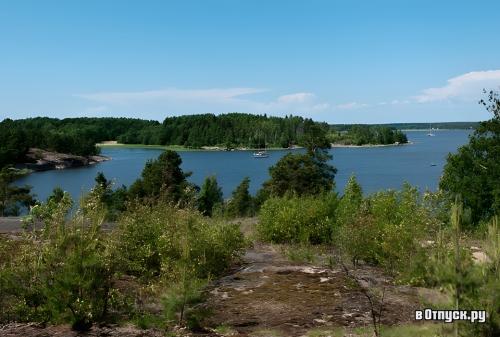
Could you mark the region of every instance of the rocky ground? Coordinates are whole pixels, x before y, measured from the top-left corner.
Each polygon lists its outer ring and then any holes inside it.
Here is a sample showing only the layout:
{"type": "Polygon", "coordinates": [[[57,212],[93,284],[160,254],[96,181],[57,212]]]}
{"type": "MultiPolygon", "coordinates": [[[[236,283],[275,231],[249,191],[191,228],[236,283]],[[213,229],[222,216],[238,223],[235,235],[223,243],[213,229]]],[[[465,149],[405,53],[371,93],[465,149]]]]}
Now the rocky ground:
{"type": "Polygon", "coordinates": [[[30,148],[26,155],[27,163],[18,166],[21,168],[25,168],[36,171],[41,171],[57,169],[62,169],[78,167],[90,165],[109,160],[109,157],[101,156],[80,156],[68,154],[53,152],[48,151],[36,148],[30,148]]]}
{"type": "MultiPolygon", "coordinates": [[[[317,263],[291,262],[284,253],[283,247],[265,244],[255,243],[244,255],[240,264],[234,267],[226,276],[212,282],[206,290],[206,300],[197,307],[208,314],[201,320],[202,332],[187,332],[181,329],[170,336],[254,336],[280,336],[287,337],[310,336],[372,336],[373,310],[377,313],[382,309],[381,319],[382,325],[395,326],[414,325],[414,310],[426,307],[424,303],[438,303],[446,300],[438,291],[397,285],[379,269],[368,266],[345,270],[342,266],[334,263],[322,263],[325,259],[318,255],[317,263]],[[367,334],[344,334],[345,331],[357,331],[362,328],[367,334]],[[339,333],[330,332],[323,334],[317,331],[344,331],[339,333]]],[[[122,326],[94,326],[91,331],[83,334],[76,334],[67,326],[42,326],[38,324],[20,324],[14,323],[0,327],[0,336],[21,336],[34,337],[57,336],[138,336],[151,337],[164,336],[166,332],[153,329],[141,330],[130,325],[122,326]]],[[[248,234],[248,229],[251,225],[243,223],[242,230],[248,234]]]]}
{"type": "Polygon", "coordinates": [[[289,263],[275,247],[267,245],[257,245],[245,253],[243,266],[235,272],[215,282],[210,291],[210,296],[205,304],[212,314],[206,321],[207,326],[228,328],[233,331],[233,336],[250,336],[262,331],[271,331],[280,336],[302,336],[312,329],[327,327],[372,327],[372,306],[364,290],[368,290],[376,312],[382,307],[382,323],[387,325],[412,323],[414,315],[414,310],[421,307],[419,289],[393,285],[390,279],[374,268],[362,268],[349,272],[349,277],[341,267],[329,268],[307,264],[289,263]]]}

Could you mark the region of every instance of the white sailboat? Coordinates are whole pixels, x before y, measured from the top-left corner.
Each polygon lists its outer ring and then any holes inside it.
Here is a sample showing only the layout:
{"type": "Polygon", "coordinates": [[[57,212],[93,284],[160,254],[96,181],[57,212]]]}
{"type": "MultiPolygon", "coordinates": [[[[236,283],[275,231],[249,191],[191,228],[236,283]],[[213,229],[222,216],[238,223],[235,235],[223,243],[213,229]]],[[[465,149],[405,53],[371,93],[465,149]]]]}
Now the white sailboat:
{"type": "Polygon", "coordinates": [[[253,153],[253,157],[256,158],[267,158],[269,157],[269,153],[266,150],[266,140],[264,143],[264,149],[262,150],[257,151],[253,153]]]}
{"type": "Polygon", "coordinates": [[[436,135],[433,133],[432,132],[431,124],[429,124],[429,134],[428,132],[427,136],[431,136],[432,137],[436,135]]]}

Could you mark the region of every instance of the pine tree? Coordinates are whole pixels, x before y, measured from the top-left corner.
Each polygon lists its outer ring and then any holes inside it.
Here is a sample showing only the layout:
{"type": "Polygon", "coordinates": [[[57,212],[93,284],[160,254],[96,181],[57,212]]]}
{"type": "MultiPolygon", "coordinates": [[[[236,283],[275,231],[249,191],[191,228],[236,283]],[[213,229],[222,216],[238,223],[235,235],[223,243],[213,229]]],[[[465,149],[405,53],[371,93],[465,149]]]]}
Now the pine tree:
{"type": "Polygon", "coordinates": [[[227,214],[232,217],[246,216],[250,215],[253,211],[253,202],[252,197],[249,192],[249,188],[250,180],[247,176],[243,180],[232,193],[232,197],[228,205],[227,214]]]}
{"type": "Polygon", "coordinates": [[[200,212],[207,216],[211,216],[214,206],[223,202],[223,196],[221,188],[219,187],[215,176],[208,176],[205,180],[201,188],[200,192],[198,196],[198,208],[200,212]]]}

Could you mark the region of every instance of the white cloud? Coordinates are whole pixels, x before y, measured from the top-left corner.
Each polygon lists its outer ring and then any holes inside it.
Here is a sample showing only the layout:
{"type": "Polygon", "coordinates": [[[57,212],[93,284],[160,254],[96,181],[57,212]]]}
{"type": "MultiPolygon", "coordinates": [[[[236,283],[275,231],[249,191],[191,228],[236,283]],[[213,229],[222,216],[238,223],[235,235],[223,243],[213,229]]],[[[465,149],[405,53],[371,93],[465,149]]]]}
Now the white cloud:
{"type": "Polygon", "coordinates": [[[335,106],[335,108],[342,110],[349,110],[362,108],[370,106],[369,105],[365,103],[351,102],[347,102],[349,103],[340,104],[335,106]]]}
{"type": "Polygon", "coordinates": [[[284,104],[295,103],[303,103],[305,102],[314,100],[316,97],[314,94],[305,92],[298,92],[300,93],[289,94],[278,97],[277,101],[280,103],[286,103],[284,104]]]}
{"type": "Polygon", "coordinates": [[[184,89],[171,88],[167,89],[133,92],[109,92],[85,94],[77,94],[75,96],[94,101],[110,104],[125,104],[158,101],[174,101],[197,102],[222,102],[236,100],[241,96],[263,92],[268,90],[256,88],[228,88],[222,89],[218,88],[210,89],[184,89]]]}
{"type": "Polygon", "coordinates": [[[181,89],[173,88],[158,90],[131,92],[106,92],[79,94],[73,96],[102,104],[103,106],[120,109],[125,107],[129,110],[146,111],[176,111],[180,113],[221,112],[234,111],[264,113],[313,113],[327,109],[331,106],[325,102],[320,102],[314,93],[306,92],[299,92],[282,95],[275,98],[259,99],[247,96],[270,91],[266,89],[241,87],[243,88],[187,89],[181,89]]]}
{"type": "Polygon", "coordinates": [[[415,100],[420,103],[432,102],[452,99],[473,100],[477,100],[480,96],[483,88],[496,88],[500,86],[500,70],[491,70],[487,71],[477,71],[471,72],[449,79],[446,85],[441,87],[424,89],[421,94],[415,97],[415,100]]]}

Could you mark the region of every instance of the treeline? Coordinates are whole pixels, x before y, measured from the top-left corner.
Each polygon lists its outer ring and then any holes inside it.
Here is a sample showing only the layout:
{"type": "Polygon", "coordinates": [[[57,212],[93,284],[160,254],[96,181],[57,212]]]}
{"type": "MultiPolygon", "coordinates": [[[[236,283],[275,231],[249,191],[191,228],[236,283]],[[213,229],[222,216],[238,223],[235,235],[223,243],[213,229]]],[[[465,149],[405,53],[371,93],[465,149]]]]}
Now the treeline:
{"type": "Polygon", "coordinates": [[[98,154],[100,149],[94,145],[101,141],[114,139],[132,129],[144,129],[154,126],[159,126],[160,122],[126,118],[74,118],[60,119],[40,117],[17,120],[6,119],[0,122],[0,167],[25,160],[24,156],[30,147],[35,147],[57,152],[86,156],[98,154]]]}
{"type": "Polygon", "coordinates": [[[284,118],[247,114],[232,113],[218,116],[211,114],[171,117],[167,118],[162,122],[125,118],[69,118],[65,119],[45,118],[32,118],[20,120],[6,119],[0,123],[0,167],[22,161],[29,147],[36,147],[52,151],[85,156],[99,154],[99,148],[94,144],[107,140],[116,140],[121,143],[130,144],[161,145],[179,145],[196,148],[205,146],[248,147],[255,148],[266,147],[289,147],[290,145],[301,144],[308,127],[318,125],[326,129],[328,125],[300,117],[288,116],[284,118]]]}
{"type": "Polygon", "coordinates": [[[384,126],[353,125],[348,128],[331,127],[326,123],[321,123],[295,116],[277,117],[237,113],[219,115],[208,114],[168,117],[162,122],[128,118],[73,118],[61,119],[41,117],[18,120],[6,119],[0,123],[0,167],[24,161],[24,155],[31,146],[51,151],[85,156],[99,154],[99,149],[95,144],[107,140],[114,140],[126,144],[163,145],[178,145],[193,148],[199,148],[203,146],[216,146],[228,148],[244,147],[249,148],[277,147],[286,148],[295,145],[306,146],[308,129],[319,128],[331,131],[331,141],[357,145],[370,144],[391,144],[395,142],[406,143],[406,136],[398,130],[384,126]]]}
{"type": "MultiPolygon", "coordinates": [[[[429,127],[440,129],[475,129],[481,122],[438,122],[436,123],[398,123],[376,124],[359,124],[357,125],[374,126],[382,126],[400,130],[418,130],[429,129],[429,127]]],[[[355,125],[351,124],[332,124],[331,127],[338,131],[348,131],[355,125]]]]}
{"type": "Polygon", "coordinates": [[[399,130],[385,126],[353,125],[344,130],[340,130],[333,126],[329,135],[331,143],[334,143],[348,145],[383,144],[406,143],[408,142],[406,135],[399,130]]]}
{"type": "MultiPolygon", "coordinates": [[[[264,146],[285,148],[295,144],[300,144],[307,124],[320,124],[304,118],[295,116],[277,117],[269,117],[265,115],[259,115],[236,113],[217,115],[211,114],[192,115],[166,118],[162,124],[154,127],[139,129],[131,129],[116,139],[120,142],[127,144],[145,144],[178,145],[197,148],[204,146],[215,146],[259,148],[264,146]]],[[[327,123],[322,123],[323,127],[327,128],[327,123]]]]}

